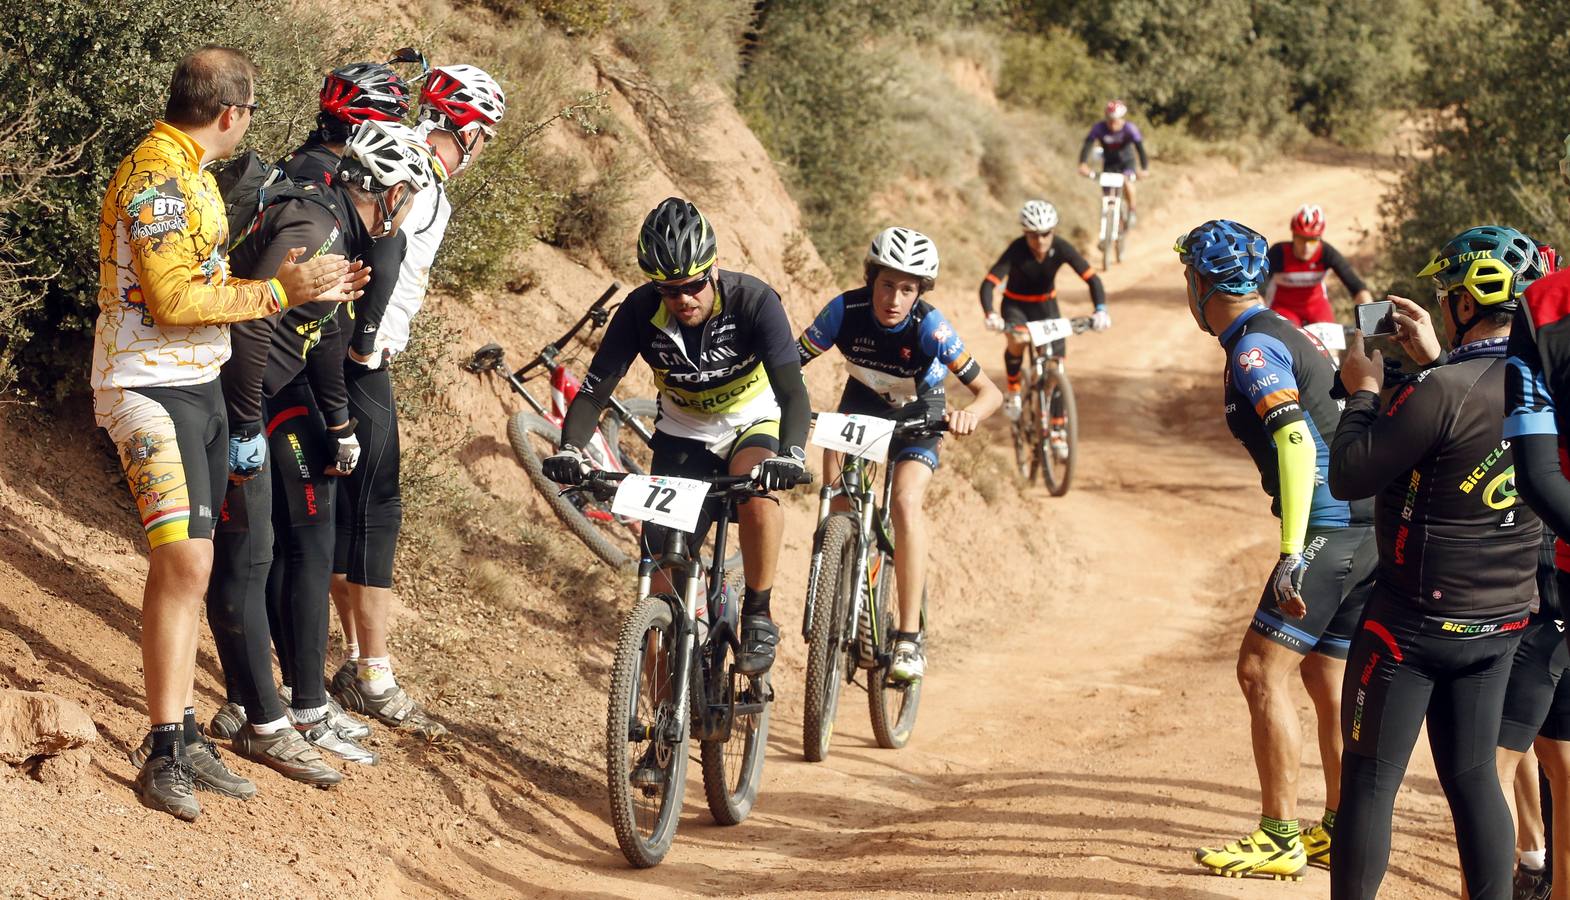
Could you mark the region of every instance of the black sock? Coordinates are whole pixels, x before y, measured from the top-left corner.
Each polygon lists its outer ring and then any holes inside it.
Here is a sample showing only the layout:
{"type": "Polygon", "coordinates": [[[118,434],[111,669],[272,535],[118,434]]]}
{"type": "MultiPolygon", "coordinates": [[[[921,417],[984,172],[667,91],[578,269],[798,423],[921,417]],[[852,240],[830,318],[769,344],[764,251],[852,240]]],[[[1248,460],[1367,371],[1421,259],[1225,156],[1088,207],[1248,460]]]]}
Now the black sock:
{"type": "Polygon", "coordinates": [[[152,742],[152,756],[163,754],[174,754],[180,748],[182,727],[180,723],[154,724],[150,731],[152,742]]]}
{"type": "Polygon", "coordinates": [[[772,588],[760,590],[756,590],[750,587],[746,587],[744,593],[741,614],[745,616],[754,616],[759,615],[771,618],[770,609],[770,599],[772,588]]]}
{"type": "Polygon", "coordinates": [[[192,706],[184,709],[184,716],[182,725],[183,741],[187,746],[200,742],[202,736],[195,715],[195,710],[192,706]]]}
{"type": "Polygon", "coordinates": [[[917,643],[919,636],[919,632],[905,632],[896,630],[894,633],[894,639],[896,642],[905,641],[912,643],[917,643]]]}

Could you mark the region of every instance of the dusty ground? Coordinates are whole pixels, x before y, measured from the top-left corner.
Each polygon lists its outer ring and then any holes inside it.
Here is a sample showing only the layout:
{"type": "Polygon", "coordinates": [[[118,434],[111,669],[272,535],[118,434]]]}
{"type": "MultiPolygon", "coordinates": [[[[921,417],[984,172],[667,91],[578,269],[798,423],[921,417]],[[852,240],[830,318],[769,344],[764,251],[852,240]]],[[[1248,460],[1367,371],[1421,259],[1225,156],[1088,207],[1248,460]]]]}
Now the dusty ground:
{"type": "MultiPolygon", "coordinates": [[[[1004,481],[1008,455],[1001,421],[969,446],[951,443],[930,504],[936,532],[933,647],[920,723],[910,747],[897,753],[875,749],[859,694],[846,694],[830,759],[816,766],[800,761],[802,649],[797,632],[812,510],[795,500],[775,607],[789,640],[775,674],[779,697],[760,805],[748,823],[724,830],[709,823],[693,766],[688,816],[664,866],[635,872],[622,861],[606,818],[601,741],[610,634],[626,588],[562,541],[507,455],[495,393],[471,383],[452,392],[463,483],[493,504],[523,504],[530,522],[475,522],[461,547],[433,548],[472,561],[468,591],[430,591],[406,598],[403,678],[455,729],[456,745],[443,750],[379,731],[384,765],[355,771],[331,794],[297,786],[241,761],[263,793],[246,805],[207,797],[200,822],[184,826],[136,805],[123,753],[143,729],[136,642],[142,557],[129,500],[85,410],[5,419],[0,502],[0,685],[56,691],[86,706],[104,734],[89,774],[74,786],[49,787],[0,771],[0,894],[56,896],[229,895],[445,896],[556,895],[584,896],[953,894],[1118,897],[1325,896],[1328,879],[1315,869],[1302,886],[1228,881],[1202,874],[1189,861],[1192,847],[1250,829],[1258,807],[1243,704],[1231,672],[1236,645],[1272,557],[1274,526],[1251,465],[1220,423],[1217,346],[1186,315],[1170,238],[1201,219],[1225,214],[1275,232],[1301,198],[1323,198],[1340,234],[1371,226],[1380,186],[1373,171],[1297,160],[1251,176],[1172,185],[1167,210],[1142,220],[1127,262],[1106,274],[1117,327],[1075,340],[1070,359],[1082,417],[1080,480],[1063,500],[1004,481]]],[[[1385,896],[1435,897],[1455,882],[1444,803],[1421,748],[1398,806],[1396,847],[1385,896]]],[[[966,274],[939,296],[986,362],[997,365],[1001,344],[981,331],[966,274]]],[[[1305,751],[1301,814],[1316,818],[1324,795],[1315,752],[1305,751]]],[[[199,701],[205,718],[221,698],[211,649],[200,658],[199,701]]],[[[522,329],[487,325],[513,337],[546,337],[566,315],[558,310],[522,329]]],[[[463,347],[489,334],[472,324],[459,335],[463,347]]],[[[816,298],[791,300],[797,322],[816,298]]],[[[813,375],[820,396],[834,372],[813,375]]]]}

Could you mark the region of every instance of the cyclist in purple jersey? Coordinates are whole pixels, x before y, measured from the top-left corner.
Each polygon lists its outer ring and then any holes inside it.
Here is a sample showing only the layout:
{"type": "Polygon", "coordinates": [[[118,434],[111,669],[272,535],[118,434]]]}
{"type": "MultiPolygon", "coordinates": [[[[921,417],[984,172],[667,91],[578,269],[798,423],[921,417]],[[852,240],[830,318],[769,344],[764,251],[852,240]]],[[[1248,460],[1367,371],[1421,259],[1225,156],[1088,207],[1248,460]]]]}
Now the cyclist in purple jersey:
{"type": "Polygon", "coordinates": [[[1135,198],[1136,160],[1139,175],[1149,177],[1148,160],[1141,132],[1135,125],[1127,121],[1127,107],[1122,101],[1114,99],[1106,105],[1104,119],[1092,126],[1083,143],[1079,157],[1078,169],[1081,175],[1088,177],[1092,174],[1088,161],[1093,148],[1099,144],[1103,152],[1103,172],[1120,172],[1126,176],[1124,194],[1128,212],[1128,224],[1131,228],[1135,219],[1135,198]]]}

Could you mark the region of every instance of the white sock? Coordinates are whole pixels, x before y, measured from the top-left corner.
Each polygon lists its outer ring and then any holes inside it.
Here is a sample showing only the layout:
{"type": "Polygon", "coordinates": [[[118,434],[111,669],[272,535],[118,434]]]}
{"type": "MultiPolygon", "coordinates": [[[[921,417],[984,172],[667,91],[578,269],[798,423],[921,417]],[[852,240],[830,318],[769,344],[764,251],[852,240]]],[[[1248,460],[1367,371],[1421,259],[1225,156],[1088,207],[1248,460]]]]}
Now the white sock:
{"type": "Polygon", "coordinates": [[[360,648],[358,642],[347,642],[346,647],[347,661],[354,661],[358,659],[360,654],[360,648]]]}
{"type": "Polygon", "coordinates": [[[357,679],[360,685],[372,693],[382,694],[397,687],[389,657],[361,657],[357,663],[357,679]]]}
{"type": "Polygon", "coordinates": [[[1532,850],[1522,851],[1520,855],[1520,862],[1527,867],[1540,870],[1546,867],[1546,848],[1532,850]]]}
{"type": "Polygon", "coordinates": [[[325,704],[318,707],[306,709],[289,708],[288,713],[289,718],[296,724],[313,724],[321,721],[327,714],[328,708],[325,704]]]}
{"type": "Polygon", "coordinates": [[[284,730],[290,727],[289,718],[285,717],[266,723],[253,723],[251,726],[258,735],[265,736],[274,734],[284,730]]]}

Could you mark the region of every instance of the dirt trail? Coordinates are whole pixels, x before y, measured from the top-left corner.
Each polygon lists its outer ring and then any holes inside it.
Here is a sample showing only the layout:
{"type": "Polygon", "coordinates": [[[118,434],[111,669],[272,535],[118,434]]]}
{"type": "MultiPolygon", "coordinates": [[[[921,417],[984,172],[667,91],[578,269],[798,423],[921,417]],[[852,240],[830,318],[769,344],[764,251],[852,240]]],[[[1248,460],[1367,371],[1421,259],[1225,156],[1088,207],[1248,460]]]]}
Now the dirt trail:
{"type": "MultiPolygon", "coordinates": [[[[1341,236],[1371,230],[1381,186],[1372,170],[1288,160],[1261,174],[1168,186],[1166,211],[1141,219],[1126,262],[1105,274],[1117,327],[1074,340],[1070,358],[1081,414],[1081,471],[1072,493],[1055,501],[1039,488],[977,494],[975,473],[1007,471],[1007,427],[996,421],[978,446],[949,445],[929,503],[937,534],[932,655],[918,730],[906,751],[876,749],[858,689],[845,693],[830,759],[814,766],[800,760],[802,652],[798,628],[813,510],[805,498],[793,499],[775,608],[787,639],[776,674],[778,700],[760,805],[748,823],[724,830],[710,824],[693,766],[682,830],[664,866],[634,872],[622,860],[607,820],[599,749],[609,649],[561,639],[615,610],[527,609],[530,630],[500,635],[474,625],[469,606],[452,606],[455,657],[442,682],[460,698],[497,672],[529,686],[546,712],[524,722],[463,722],[460,753],[441,753],[389,735],[377,739],[386,761],[328,795],[246,768],[264,794],[247,805],[208,801],[199,828],[176,827],[134,805],[122,752],[142,729],[135,638],[141,559],[130,512],[112,509],[79,526],[118,478],[110,469],[73,479],[48,463],[91,427],[79,410],[54,437],[33,436],[39,457],[0,471],[0,584],[0,681],[64,693],[87,705],[107,737],[83,783],[63,789],[0,776],[0,846],[22,848],[21,864],[0,870],[0,894],[236,893],[463,896],[568,894],[582,896],[961,894],[1120,897],[1326,896],[1326,875],[1315,869],[1303,886],[1233,882],[1201,874],[1189,860],[1193,846],[1243,832],[1258,813],[1243,703],[1231,672],[1236,646],[1271,560],[1275,525],[1246,456],[1224,431],[1219,408],[1220,350],[1187,316],[1170,238],[1205,217],[1232,216],[1276,234],[1301,198],[1323,199],[1341,236]]],[[[1395,854],[1385,897],[1433,897],[1453,884],[1448,815],[1422,748],[1399,801],[1395,854]]],[[[1001,340],[983,332],[967,276],[955,275],[938,298],[991,369],[1000,362],[1001,340]]],[[[502,444],[484,436],[464,465],[512,493],[523,489],[502,444]]],[[[1306,748],[1300,814],[1317,818],[1323,795],[1316,751],[1306,748]]],[[[216,664],[204,654],[200,686],[204,714],[217,700],[216,664]]],[[[1067,309],[1084,308],[1077,283],[1064,290],[1067,309]]],[[[811,373],[820,402],[833,371],[811,373]]],[[[493,399],[482,395],[485,423],[498,425],[493,399]]]]}

